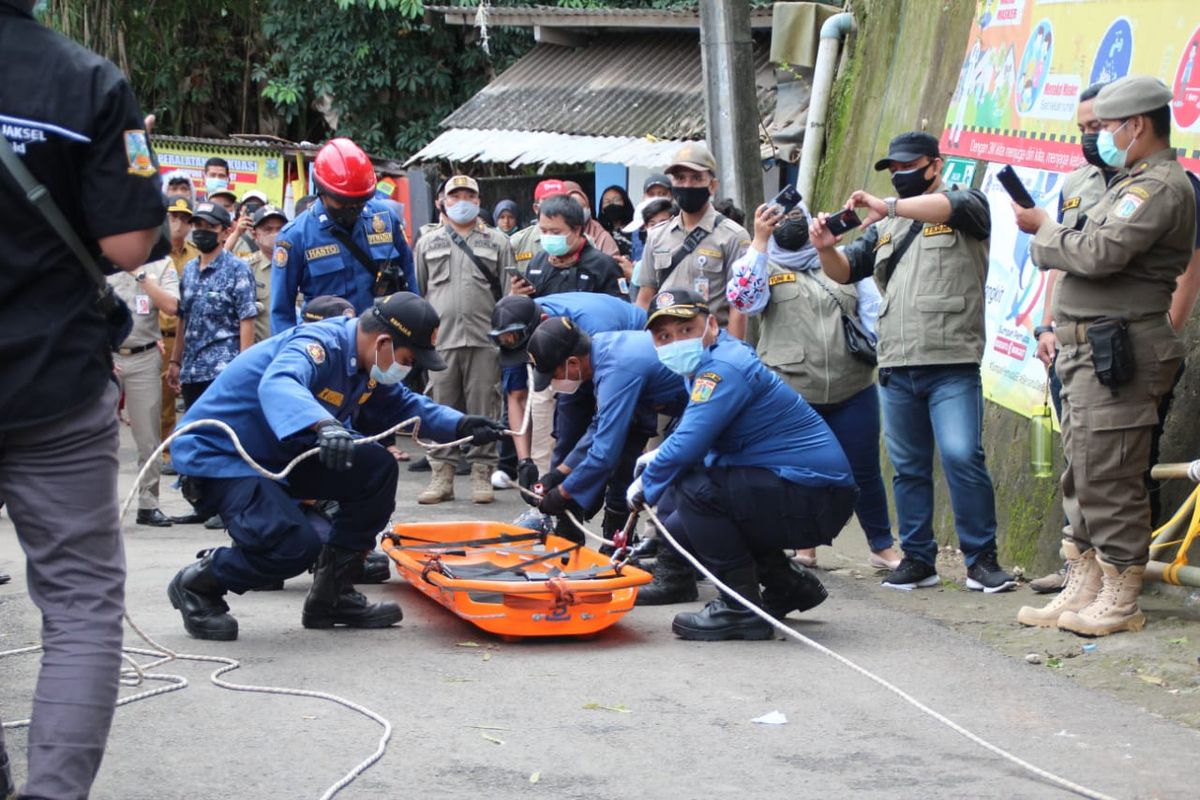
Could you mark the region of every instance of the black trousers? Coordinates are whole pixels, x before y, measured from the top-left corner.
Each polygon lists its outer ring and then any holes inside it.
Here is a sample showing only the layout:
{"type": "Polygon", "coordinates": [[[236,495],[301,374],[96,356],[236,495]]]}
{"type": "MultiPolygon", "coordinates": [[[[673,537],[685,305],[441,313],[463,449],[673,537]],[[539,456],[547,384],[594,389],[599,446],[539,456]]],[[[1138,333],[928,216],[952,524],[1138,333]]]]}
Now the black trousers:
{"type": "Polygon", "coordinates": [[[803,549],[830,544],[843,528],[853,512],[858,493],[856,486],[806,486],[787,481],[767,469],[750,467],[694,468],[678,480],[661,499],[658,509],[665,525],[681,545],[717,574],[753,563],[756,555],[789,548],[803,549]]]}
{"type": "Polygon", "coordinates": [[[213,382],[212,380],[198,382],[181,384],[181,393],[184,403],[185,409],[190,409],[203,393],[213,382]]]}

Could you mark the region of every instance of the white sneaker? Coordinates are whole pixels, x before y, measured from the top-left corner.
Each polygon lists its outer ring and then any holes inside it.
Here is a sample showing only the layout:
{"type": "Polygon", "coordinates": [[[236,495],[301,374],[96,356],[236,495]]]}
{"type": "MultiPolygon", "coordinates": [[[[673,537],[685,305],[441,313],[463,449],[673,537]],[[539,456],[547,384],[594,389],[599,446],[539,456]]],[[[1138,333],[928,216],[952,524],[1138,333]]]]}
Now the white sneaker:
{"type": "Polygon", "coordinates": [[[491,474],[490,481],[493,488],[499,490],[508,489],[512,487],[512,483],[510,478],[503,470],[497,469],[491,474]]]}

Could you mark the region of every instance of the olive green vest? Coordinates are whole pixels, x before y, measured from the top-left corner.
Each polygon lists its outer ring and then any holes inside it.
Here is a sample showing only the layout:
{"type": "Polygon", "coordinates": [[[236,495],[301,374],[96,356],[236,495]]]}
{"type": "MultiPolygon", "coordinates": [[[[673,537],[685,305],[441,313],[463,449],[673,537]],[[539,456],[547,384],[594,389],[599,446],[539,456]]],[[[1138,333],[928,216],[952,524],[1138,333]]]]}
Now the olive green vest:
{"type": "Polygon", "coordinates": [[[841,402],[866,389],[874,381],[874,368],[849,354],[841,321],[841,311],[857,318],[858,297],[854,285],[841,285],[826,277],[821,269],[795,271],[770,263],[768,280],[770,299],[762,314],[757,349],[760,359],[808,402],[817,405],[841,402]]]}
{"type": "Polygon", "coordinates": [[[903,218],[879,221],[879,238],[875,253],[875,276],[883,296],[877,324],[879,368],[975,363],[981,361],[985,341],[984,294],[988,265],[988,240],[977,240],[944,224],[923,223],[903,218]],[[920,230],[899,263],[889,269],[888,265],[895,249],[908,234],[910,225],[920,226],[920,230]]]}

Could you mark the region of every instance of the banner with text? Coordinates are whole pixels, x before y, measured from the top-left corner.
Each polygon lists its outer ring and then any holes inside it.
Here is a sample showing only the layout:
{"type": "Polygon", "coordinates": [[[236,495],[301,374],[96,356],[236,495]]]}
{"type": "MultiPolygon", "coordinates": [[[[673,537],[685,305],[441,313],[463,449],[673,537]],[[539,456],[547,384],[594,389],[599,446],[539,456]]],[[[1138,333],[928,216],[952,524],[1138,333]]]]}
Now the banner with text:
{"type": "Polygon", "coordinates": [[[1035,168],[1066,172],[1083,163],[1075,114],[1079,92],[1093,83],[1111,81],[1131,73],[1158,76],[1174,92],[1172,144],[1181,150],[1181,161],[1187,168],[1200,172],[1200,4],[1194,0],[980,0],[956,89],[949,106],[941,144],[944,153],[1035,168]]]}
{"type": "Polygon", "coordinates": [[[204,164],[207,159],[215,156],[223,158],[229,163],[230,187],[239,198],[246,192],[255,189],[265,193],[270,203],[283,206],[285,198],[284,154],[269,150],[256,150],[215,147],[193,147],[157,139],[153,142],[162,174],[181,169],[191,176],[198,192],[204,193],[204,164]]]}

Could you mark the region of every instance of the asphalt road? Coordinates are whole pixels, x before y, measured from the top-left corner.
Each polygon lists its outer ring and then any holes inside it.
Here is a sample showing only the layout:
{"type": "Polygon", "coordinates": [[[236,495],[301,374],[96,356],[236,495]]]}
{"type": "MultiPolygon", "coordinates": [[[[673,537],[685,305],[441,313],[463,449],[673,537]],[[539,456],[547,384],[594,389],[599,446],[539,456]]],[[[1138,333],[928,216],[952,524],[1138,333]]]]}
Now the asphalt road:
{"type": "MultiPolygon", "coordinates": [[[[396,578],[365,593],[401,602],[404,623],[386,631],[307,631],[300,626],[300,609],[309,576],[289,580],[284,592],[230,596],[242,637],[233,643],[198,642],[187,637],[165,594],[166,582],[202,548],[223,543],[224,535],[195,526],[153,529],[127,525],[128,609],[140,624],[169,648],[238,658],[244,665],[227,679],[333,692],[368,706],[392,721],[395,729],[386,757],[340,796],[346,798],[891,798],[1031,798],[1069,796],[980,748],[834,661],[793,641],[690,643],[672,637],[669,620],[681,607],[640,608],[594,640],[503,643],[462,622],[396,578]],[[771,710],[784,713],[788,723],[774,727],[750,722],[771,710]]],[[[1004,655],[939,623],[881,603],[876,583],[829,575],[830,600],[792,623],[797,629],[898,685],[974,732],[1028,760],[1115,798],[1193,798],[1198,732],[1004,655]]],[[[374,749],[380,728],[362,716],[317,700],[235,693],[211,686],[206,665],[182,662],[169,668],[191,680],[188,689],[119,709],[94,794],[96,798],[315,798],[374,749]]],[[[0,521],[0,567],[15,575],[0,591],[0,651],[36,641],[40,619],[25,593],[20,552],[8,518],[0,521]]],[[[413,500],[427,477],[403,472],[396,521],[439,519],[512,519],[525,508],[514,491],[501,492],[492,506],[474,506],[466,499],[428,509],[413,500]]],[[[37,657],[0,658],[0,716],[11,719],[28,715],[37,657]]],[[[18,776],[23,773],[25,731],[7,733],[18,776]]],[[[132,483],[132,457],[126,440],[121,480],[122,492],[132,483]]],[[[164,510],[182,512],[178,493],[163,484],[164,510]]],[[[469,499],[468,479],[458,478],[458,492],[469,499]]]]}

